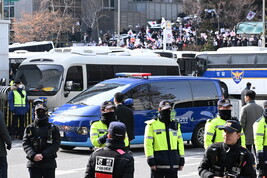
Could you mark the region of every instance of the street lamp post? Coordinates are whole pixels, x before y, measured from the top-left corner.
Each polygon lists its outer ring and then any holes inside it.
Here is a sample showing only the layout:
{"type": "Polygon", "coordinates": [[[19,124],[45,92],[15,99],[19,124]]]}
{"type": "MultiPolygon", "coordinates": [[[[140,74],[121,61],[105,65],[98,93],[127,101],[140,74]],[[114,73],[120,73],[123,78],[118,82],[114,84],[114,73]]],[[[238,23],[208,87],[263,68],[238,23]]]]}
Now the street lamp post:
{"type": "Polygon", "coordinates": [[[262,47],[265,47],[265,0],[263,0],[263,7],[262,11],[263,9],[262,18],[263,27],[262,42],[262,47]]]}
{"type": "Polygon", "coordinates": [[[118,31],[117,29],[118,33],[117,45],[119,48],[120,44],[120,0],[118,0],[118,31]]]}

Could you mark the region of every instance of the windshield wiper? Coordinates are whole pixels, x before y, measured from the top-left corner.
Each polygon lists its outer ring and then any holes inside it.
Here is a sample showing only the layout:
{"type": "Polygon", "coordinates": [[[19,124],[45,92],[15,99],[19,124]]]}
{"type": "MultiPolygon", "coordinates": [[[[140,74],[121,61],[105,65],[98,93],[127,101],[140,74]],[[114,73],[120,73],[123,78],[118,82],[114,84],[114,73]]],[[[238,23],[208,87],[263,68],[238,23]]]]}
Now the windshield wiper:
{"type": "Polygon", "coordinates": [[[89,105],[83,102],[79,102],[81,103],[76,103],[74,104],[81,105],[89,105]]]}

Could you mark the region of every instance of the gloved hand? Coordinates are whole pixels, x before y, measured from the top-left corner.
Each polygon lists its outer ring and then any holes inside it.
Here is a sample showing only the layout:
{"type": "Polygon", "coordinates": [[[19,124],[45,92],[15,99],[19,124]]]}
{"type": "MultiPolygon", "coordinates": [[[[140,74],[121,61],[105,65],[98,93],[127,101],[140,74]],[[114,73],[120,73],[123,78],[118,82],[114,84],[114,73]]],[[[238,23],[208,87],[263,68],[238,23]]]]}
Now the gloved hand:
{"type": "Polygon", "coordinates": [[[7,148],[9,151],[11,149],[12,145],[13,144],[7,145],[6,149],[7,148]]]}
{"type": "Polygon", "coordinates": [[[264,158],[264,153],[262,152],[260,153],[258,153],[257,156],[259,163],[258,161],[257,168],[259,170],[264,170],[265,163],[264,158]]]}
{"type": "Polygon", "coordinates": [[[99,143],[104,144],[106,142],[107,138],[107,134],[104,135],[98,138],[99,143]]]}

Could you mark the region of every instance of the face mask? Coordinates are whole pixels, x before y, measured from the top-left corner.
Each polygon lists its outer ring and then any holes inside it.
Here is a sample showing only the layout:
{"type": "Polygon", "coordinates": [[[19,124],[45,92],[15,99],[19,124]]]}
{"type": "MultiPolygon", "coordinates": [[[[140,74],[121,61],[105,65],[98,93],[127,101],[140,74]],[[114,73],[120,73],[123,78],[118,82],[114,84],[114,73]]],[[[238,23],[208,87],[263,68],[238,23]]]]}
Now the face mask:
{"type": "Polygon", "coordinates": [[[222,118],[220,119],[227,120],[231,119],[231,110],[219,110],[219,116],[222,118]]]}
{"type": "Polygon", "coordinates": [[[23,85],[19,85],[18,88],[23,89],[23,85]]]}
{"type": "Polygon", "coordinates": [[[102,118],[101,119],[104,124],[109,125],[112,121],[116,121],[115,115],[114,112],[109,112],[105,113],[102,113],[102,118]]]}
{"type": "Polygon", "coordinates": [[[170,118],[171,110],[167,109],[163,110],[162,110],[159,112],[161,117],[160,120],[165,123],[170,122],[170,118]]]}

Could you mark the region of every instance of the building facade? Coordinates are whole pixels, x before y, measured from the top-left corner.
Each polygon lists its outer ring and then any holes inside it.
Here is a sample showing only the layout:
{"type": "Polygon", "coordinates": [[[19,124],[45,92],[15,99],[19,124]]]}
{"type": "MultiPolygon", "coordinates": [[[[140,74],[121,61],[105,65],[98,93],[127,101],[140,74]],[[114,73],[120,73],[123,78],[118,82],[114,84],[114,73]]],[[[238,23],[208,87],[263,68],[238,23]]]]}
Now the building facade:
{"type": "MultiPolygon", "coordinates": [[[[168,20],[176,21],[178,14],[183,13],[183,0],[101,0],[101,17],[97,21],[97,25],[93,27],[92,32],[100,35],[108,32],[112,34],[117,34],[118,24],[118,2],[120,2],[120,31],[131,29],[137,31],[142,27],[146,27],[148,25],[147,21],[159,21],[163,17],[168,20]]],[[[41,0],[21,0],[17,1],[5,1],[4,7],[5,15],[5,19],[11,20],[15,18],[19,19],[24,12],[31,13],[35,12],[40,8],[40,4],[41,0]]],[[[80,37],[84,32],[88,31],[88,27],[90,26],[90,20],[86,22],[85,18],[88,14],[93,13],[97,9],[89,6],[90,2],[95,0],[73,0],[76,4],[75,9],[71,9],[71,13],[73,13],[73,17],[78,20],[74,25],[74,29],[76,33],[80,33],[80,37]],[[78,3],[80,7],[76,7],[78,3]]],[[[97,35],[92,34],[92,38],[97,35]]]]}

